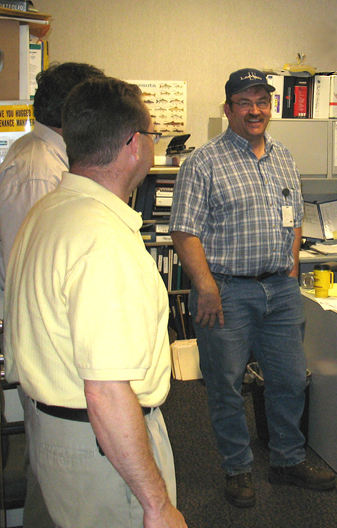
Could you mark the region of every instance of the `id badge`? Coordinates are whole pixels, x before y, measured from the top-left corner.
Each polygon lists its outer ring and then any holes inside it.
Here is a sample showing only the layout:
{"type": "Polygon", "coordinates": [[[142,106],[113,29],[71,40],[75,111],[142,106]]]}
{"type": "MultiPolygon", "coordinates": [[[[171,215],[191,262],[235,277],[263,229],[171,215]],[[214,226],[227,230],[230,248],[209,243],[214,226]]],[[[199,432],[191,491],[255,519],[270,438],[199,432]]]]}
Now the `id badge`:
{"type": "Polygon", "coordinates": [[[294,223],[293,214],[293,207],[291,206],[282,206],[282,211],[283,227],[293,227],[294,223]]]}

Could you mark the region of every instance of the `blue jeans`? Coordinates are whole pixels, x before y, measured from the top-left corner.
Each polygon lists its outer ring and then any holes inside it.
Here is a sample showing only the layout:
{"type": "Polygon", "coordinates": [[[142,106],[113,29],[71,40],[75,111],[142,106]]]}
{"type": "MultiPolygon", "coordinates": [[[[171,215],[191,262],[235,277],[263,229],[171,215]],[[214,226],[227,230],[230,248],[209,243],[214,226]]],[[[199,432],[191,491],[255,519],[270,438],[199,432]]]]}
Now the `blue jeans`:
{"type": "MultiPolygon", "coordinates": [[[[250,471],[253,457],[250,447],[250,438],[245,416],[244,400],[241,394],[243,377],[252,352],[263,373],[265,389],[265,402],[270,440],[270,462],[272,466],[288,466],[302,462],[305,458],[304,445],[305,439],[298,426],[304,409],[306,380],[306,360],[302,342],[305,322],[302,300],[297,280],[282,274],[276,274],[261,282],[250,279],[242,279],[218,274],[214,274],[221,295],[225,324],[222,329],[216,324],[213,329],[195,324],[200,357],[200,364],[207,389],[210,414],[219,449],[223,457],[223,466],[229,475],[250,471]]],[[[194,321],[197,313],[197,291],[192,287],[190,298],[190,309],[194,321]]]]}

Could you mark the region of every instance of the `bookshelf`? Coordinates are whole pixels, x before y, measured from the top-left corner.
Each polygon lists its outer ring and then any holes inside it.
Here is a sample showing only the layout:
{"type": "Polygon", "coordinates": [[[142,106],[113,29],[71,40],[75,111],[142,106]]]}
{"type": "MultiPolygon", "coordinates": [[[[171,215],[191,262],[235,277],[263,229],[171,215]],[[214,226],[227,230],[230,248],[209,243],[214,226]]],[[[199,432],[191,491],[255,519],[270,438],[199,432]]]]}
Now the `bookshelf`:
{"type": "MultiPolygon", "coordinates": [[[[180,167],[174,166],[155,166],[151,168],[149,173],[141,186],[133,192],[131,199],[131,206],[137,211],[142,213],[144,230],[149,227],[164,224],[168,224],[175,180],[180,167]]],[[[151,240],[147,239],[148,242],[156,242],[156,237],[153,237],[151,240]]]]}
{"type": "Polygon", "coordinates": [[[190,281],[182,267],[171,238],[168,234],[168,228],[173,190],[176,176],[180,168],[176,166],[153,166],[141,186],[133,194],[131,198],[131,206],[136,210],[142,213],[144,219],[141,231],[145,246],[154,259],[165,284],[169,295],[169,326],[178,340],[194,339],[195,335],[188,305],[188,296],[191,286],[190,281]],[[158,188],[164,192],[159,196],[165,198],[165,206],[156,205],[158,196],[158,188]]]}
{"type": "Polygon", "coordinates": [[[30,72],[30,59],[31,57],[30,44],[35,44],[34,57],[37,55],[37,45],[41,48],[40,60],[41,66],[39,70],[45,69],[48,65],[48,44],[45,38],[51,26],[50,23],[51,15],[47,15],[40,13],[21,11],[0,7],[0,23],[1,45],[0,58],[2,62],[2,66],[0,72],[0,101],[12,100],[11,101],[30,99],[34,85],[30,90],[32,72],[34,82],[37,71],[30,72]]]}
{"type": "Polygon", "coordinates": [[[142,213],[144,219],[141,231],[145,246],[156,262],[164,281],[170,295],[174,295],[178,293],[188,293],[190,289],[190,282],[182,268],[168,231],[169,221],[175,179],[180,167],[164,166],[155,166],[150,169],[150,172],[141,187],[137,189],[136,196],[132,196],[132,205],[137,211],[142,213]],[[159,205],[161,198],[165,200],[163,206],[159,205]],[[158,193],[161,193],[158,198],[158,193]]]}

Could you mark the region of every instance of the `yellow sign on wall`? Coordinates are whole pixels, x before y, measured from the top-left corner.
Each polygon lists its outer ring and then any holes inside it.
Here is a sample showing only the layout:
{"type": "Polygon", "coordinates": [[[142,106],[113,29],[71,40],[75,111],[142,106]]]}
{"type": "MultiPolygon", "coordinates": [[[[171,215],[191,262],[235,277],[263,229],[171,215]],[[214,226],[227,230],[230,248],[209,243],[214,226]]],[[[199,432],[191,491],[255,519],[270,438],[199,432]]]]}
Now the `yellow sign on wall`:
{"type": "Polygon", "coordinates": [[[19,131],[28,132],[33,129],[35,121],[33,108],[33,104],[25,104],[21,105],[20,104],[16,105],[0,105],[0,132],[15,132],[19,131]]]}

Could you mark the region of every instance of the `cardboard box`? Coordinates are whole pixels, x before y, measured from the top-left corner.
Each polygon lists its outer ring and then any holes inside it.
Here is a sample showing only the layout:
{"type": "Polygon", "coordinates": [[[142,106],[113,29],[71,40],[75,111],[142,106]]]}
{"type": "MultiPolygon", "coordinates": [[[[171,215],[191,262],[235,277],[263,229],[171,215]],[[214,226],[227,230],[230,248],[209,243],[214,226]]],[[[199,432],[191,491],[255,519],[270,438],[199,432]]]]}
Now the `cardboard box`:
{"type": "Polygon", "coordinates": [[[0,69],[0,100],[19,100],[20,96],[20,79],[19,75],[20,69],[20,22],[15,20],[7,19],[9,20],[0,19],[0,48],[1,52],[0,69]]]}

